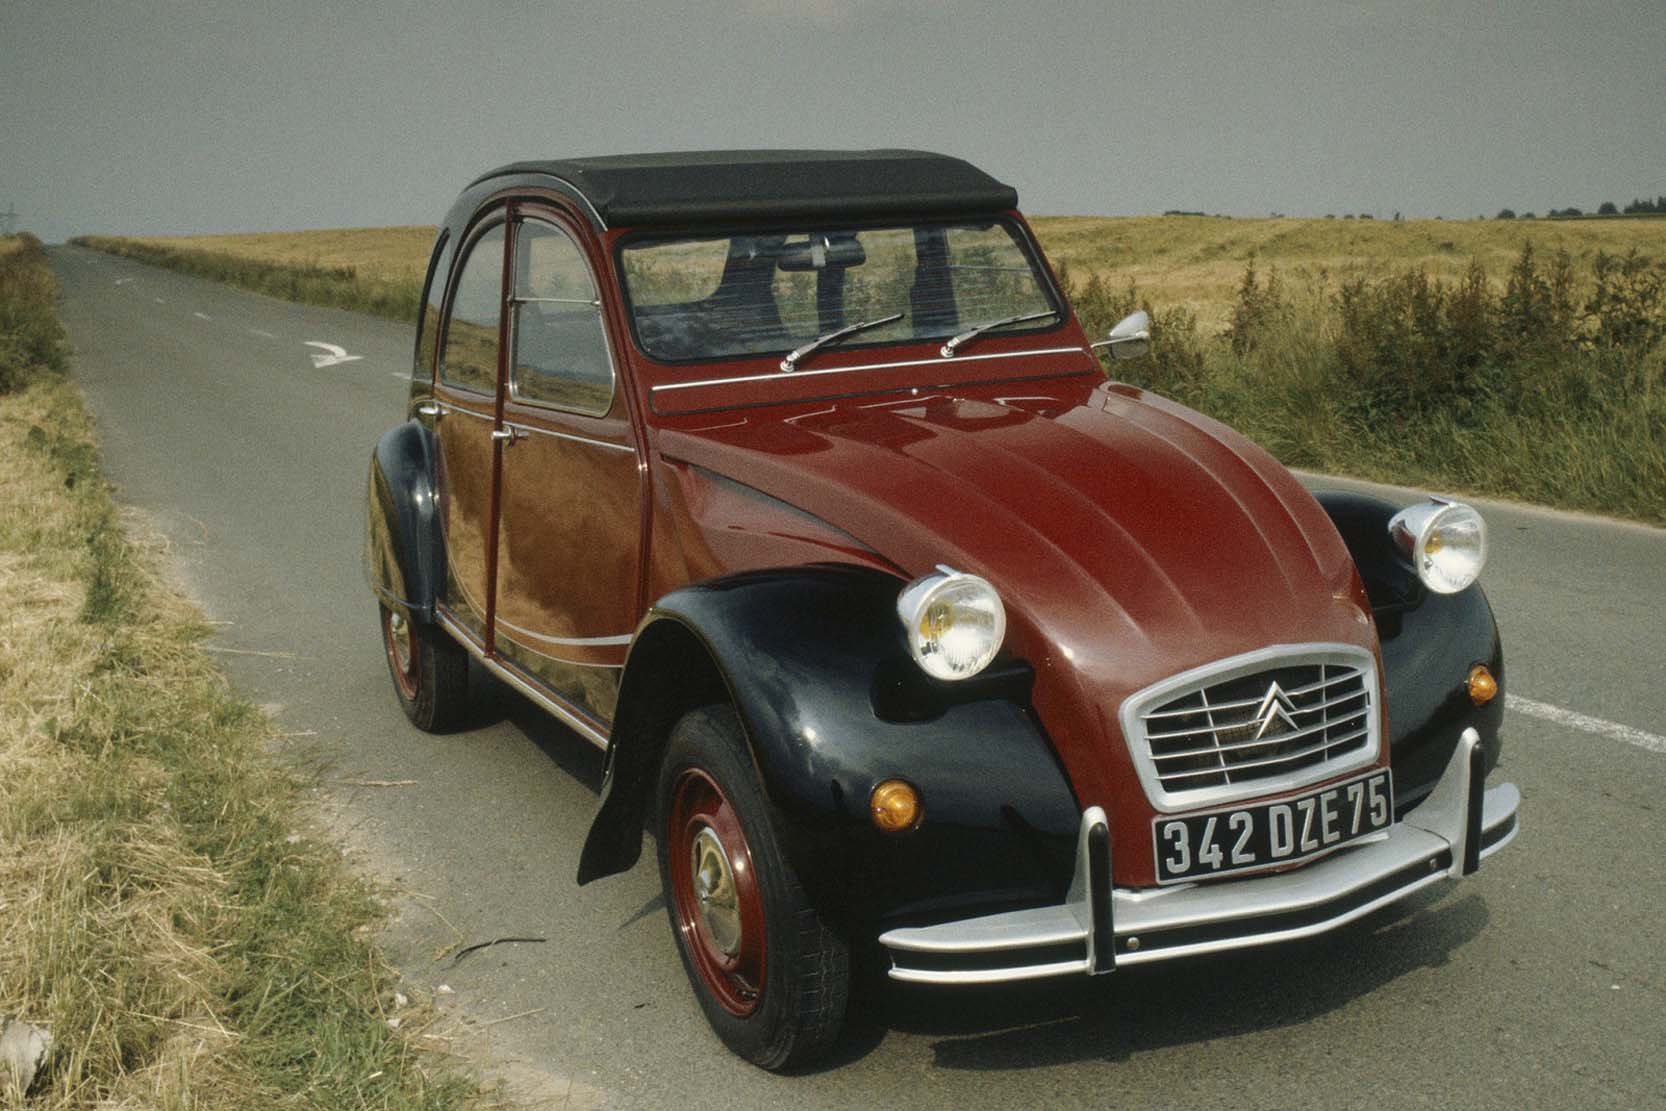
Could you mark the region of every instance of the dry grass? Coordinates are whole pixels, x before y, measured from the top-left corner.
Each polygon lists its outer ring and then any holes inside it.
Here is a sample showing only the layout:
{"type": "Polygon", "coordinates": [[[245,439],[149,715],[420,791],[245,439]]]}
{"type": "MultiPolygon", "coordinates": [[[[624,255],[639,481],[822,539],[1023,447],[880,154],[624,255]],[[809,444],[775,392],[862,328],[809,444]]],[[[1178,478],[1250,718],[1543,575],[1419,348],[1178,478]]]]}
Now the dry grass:
{"type": "Polygon", "coordinates": [[[1156,307],[1188,307],[1205,330],[1218,331],[1228,322],[1236,292],[1252,257],[1260,271],[1276,268],[1290,286],[1325,277],[1332,283],[1355,277],[1377,277],[1390,270],[1417,267],[1442,280],[1460,280],[1472,260],[1478,260],[1498,289],[1526,242],[1546,257],[1563,248],[1583,267],[1600,251],[1622,255],[1633,248],[1655,257],[1666,256],[1666,220],[1644,218],[1558,221],[1405,221],[1280,218],[1172,217],[1044,217],[1031,220],[1038,238],[1054,266],[1064,265],[1081,282],[1097,275],[1119,287],[1133,282],[1156,307]]]}
{"type": "Polygon", "coordinates": [[[64,375],[38,364],[0,398],[0,910],[0,1012],[49,1028],[57,1041],[28,1106],[50,1108],[454,1107],[471,1090],[442,1063],[415,1053],[406,1033],[386,1025],[394,975],[367,934],[381,912],[330,845],[296,834],[298,776],[274,761],[267,721],[230,690],[200,645],[208,631],[192,608],[158,584],[150,552],[134,547],[97,469],[88,418],[77,390],[64,375]]]}

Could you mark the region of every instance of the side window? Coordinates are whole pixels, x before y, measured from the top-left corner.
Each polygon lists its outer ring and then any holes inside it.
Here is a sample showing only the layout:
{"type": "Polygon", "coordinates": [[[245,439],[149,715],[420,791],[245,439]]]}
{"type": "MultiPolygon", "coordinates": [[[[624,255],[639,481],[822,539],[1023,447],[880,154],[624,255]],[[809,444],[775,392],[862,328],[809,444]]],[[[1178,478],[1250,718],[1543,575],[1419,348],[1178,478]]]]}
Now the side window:
{"type": "Polygon", "coordinates": [[[516,243],[513,334],[514,350],[510,376],[511,395],[519,401],[599,415],[609,411],[614,391],[614,376],[595,288],[589,268],[577,244],[556,226],[528,220],[518,228],[516,243]]]}
{"type": "Polygon", "coordinates": [[[496,385],[503,257],[505,236],[504,225],[500,224],[480,237],[470,248],[457,282],[445,335],[441,377],[447,384],[484,393],[495,393],[496,385]]]}
{"type": "Polygon", "coordinates": [[[413,381],[430,382],[433,374],[443,296],[450,257],[448,232],[441,230],[433,249],[428,273],[424,288],[424,300],[421,311],[413,377],[413,381]]]}

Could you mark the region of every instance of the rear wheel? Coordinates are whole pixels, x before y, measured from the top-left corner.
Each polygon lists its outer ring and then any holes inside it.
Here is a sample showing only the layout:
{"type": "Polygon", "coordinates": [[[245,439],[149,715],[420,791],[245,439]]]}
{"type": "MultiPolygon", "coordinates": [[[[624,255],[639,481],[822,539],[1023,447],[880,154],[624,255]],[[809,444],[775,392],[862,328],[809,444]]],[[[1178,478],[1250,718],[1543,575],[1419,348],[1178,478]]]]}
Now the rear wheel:
{"type": "Polygon", "coordinates": [[[382,635],[390,673],[398,701],[410,721],[423,731],[436,732],[452,728],[460,722],[467,707],[468,689],[468,657],[464,650],[434,626],[420,623],[384,605],[380,612],[382,635]]]}
{"type": "Polygon", "coordinates": [[[763,1067],[777,1070],[806,1062],[830,1049],[843,1024],[849,994],[849,956],[846,941],[821,921],[780,848],[773,811],[758,782],[732,709],[715,706],[690,711],[673,729],[658,782],[659,861],[669,917],[686,970],[702,1008],[715,1032],[735,1053],[763,1067]]]}

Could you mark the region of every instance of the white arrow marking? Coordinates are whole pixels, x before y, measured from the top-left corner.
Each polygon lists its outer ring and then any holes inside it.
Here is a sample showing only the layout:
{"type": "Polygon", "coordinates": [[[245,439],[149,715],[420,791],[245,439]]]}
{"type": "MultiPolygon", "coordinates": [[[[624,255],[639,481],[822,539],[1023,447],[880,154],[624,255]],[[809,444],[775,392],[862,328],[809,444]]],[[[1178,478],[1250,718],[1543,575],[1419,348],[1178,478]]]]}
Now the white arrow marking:
{"type": "Polygon", "coordinates": [[[314,368],[323,368],[361,359],[360,355],[350,355],[340,346],[318,341],[304,341],[305,345],[320,348],[321,352],[310,353],[314,368]]]}
{"type": "Polygon", "coordinates": [[[265,339],[276,339],[275,334],[258,329],[251,328],[248,331],[252,334],[265,339]]]}
{"type": "Polygon", "coordinates": [[[212,320],[212,317],[199,311],[195,311],[192,315],[197,318],[204,320],[212,320]]]}

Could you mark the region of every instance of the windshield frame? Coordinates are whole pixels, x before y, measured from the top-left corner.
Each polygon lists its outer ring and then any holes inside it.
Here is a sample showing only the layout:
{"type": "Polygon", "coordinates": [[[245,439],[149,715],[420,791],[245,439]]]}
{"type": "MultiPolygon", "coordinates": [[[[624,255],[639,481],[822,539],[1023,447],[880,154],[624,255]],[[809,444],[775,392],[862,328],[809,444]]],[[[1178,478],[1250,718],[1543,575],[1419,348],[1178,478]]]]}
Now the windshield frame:
{"type": "MultiPolygon", "coordinates": [[[[1029,264],[1054,315],[1037,326],[997,330],[980,338],[1046,335],[1064,328],[1074,319],[1070,305],[1026,222],[1010,213],[962,214],[952,216],[911,218],[902,216],[839,221],[829,220],[772,221],[758,224],[730,223],[672,228],[626,229],[615,239],[611,249],[614,283],[619,295],[625,323],[635,354],[655,365],[669,367],[716,366],[767,360],[777,362],[798,344],[762,351],[750,351],[671,359],[657,355],[645,346],[638,331],[638,319],[625,274],[624,250],[645,240],[664,241],[720,239],[737,235],[782,234],[829,231],[869,231],[990,224],[1006,229],[1029,264]]],[[[942,335],[858,342],[841,342],[818,350],[817,354],[930,346],[936,359],[938,346],[955,332],[949,331],[942,335]]]]}

